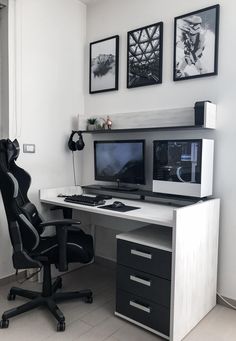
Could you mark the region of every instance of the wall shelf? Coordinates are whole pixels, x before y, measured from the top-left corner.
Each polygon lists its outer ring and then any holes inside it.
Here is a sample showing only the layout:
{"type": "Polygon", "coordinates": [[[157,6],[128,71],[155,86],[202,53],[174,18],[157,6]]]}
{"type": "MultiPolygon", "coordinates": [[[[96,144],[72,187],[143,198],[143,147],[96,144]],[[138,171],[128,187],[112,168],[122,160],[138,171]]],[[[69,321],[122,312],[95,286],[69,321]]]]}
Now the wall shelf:
{"type": "MultiPolygon", "coordinates": [[[[194,107],[149,110],[145,111],[117,113],[109,114],[110,119],[113,122],[112,129],[104,129],[86,130],[88,116],[82,116],[78,118],[79,129],[82,133],[91,134],[127,133],[138,132],[161,131],[193,130],[204,129],[212,130],[216,128],[216,105],[208,102],[204,102],[204,121],[200,120],[198,124],[196,124],[196,113],[194,107]]],[[[96,116],[95,114],[94,118],[101,120],[101,116],[96,116]]]]}
{"type": "Polygon", "coordinates": [[[192,125],[190,126],[176,126],[160,127],[156,127],[144,128],[146,127],[141,128],[137,128],[117,129],[106,129],[86,130],[82,130],[81,132],[85,134],[100,134],[119,133],[126,133],[139,132],[158,131],[165,131],[170,130],[174,131],[181,130],[197,130],[201,129],[208,130],[215,130],[212,128],[207,128],[203,126],[196,126],[192,125]]]}

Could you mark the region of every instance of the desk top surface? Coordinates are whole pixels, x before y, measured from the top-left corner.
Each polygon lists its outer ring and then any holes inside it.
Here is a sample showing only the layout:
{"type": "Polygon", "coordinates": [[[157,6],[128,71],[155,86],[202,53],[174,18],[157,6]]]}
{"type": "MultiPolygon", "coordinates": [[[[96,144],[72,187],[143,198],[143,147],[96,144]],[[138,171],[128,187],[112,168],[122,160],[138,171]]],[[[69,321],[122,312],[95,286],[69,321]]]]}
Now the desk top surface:
{"type": "Polygon", "coordinates": [[[49,189],[45,190],[40,190],[40,199],[42,203],[60,206],[97,214],[101,214],[107,216],[120,218],[143,222],[151,224],[156,224],[173,227],[174,225],[174,211],[179,207],[165,205],[151,202],[137,200],[123,199],[114,198],[110,200],[106,200],[106,205],[111,204],[118,199],[126,205],[130,206],[139,207],[140,209],[130,211],[126,212],[120,212],[112,210],[105,210],[98,207],[82,205],[83,204],[77,204],[66,202],[65,203],[64,198],[58,197],[56,196],[62,192],[60,188],[56,193],[56,189],[49,189]]]}

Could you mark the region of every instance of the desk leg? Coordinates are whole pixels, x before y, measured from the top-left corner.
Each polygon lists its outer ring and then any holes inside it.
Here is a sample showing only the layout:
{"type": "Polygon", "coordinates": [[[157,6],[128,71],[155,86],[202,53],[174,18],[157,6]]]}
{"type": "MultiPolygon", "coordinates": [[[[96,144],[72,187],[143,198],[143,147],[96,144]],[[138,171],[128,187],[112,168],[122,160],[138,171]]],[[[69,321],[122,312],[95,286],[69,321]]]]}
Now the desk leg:
{"type": "Polygon", "coordinates": [[[96,225],[92,223],[90,225],[90,232],[93,238],[94,254],[94,263],[96,262],[95,259],[95,255],[96,257],[95,253],[96,247],[96,225]]]}
{"type": "Polygon", "coordinates": [[[72,219],[72,210],[73,209],[64,207],[62,208],[63,212],[63,215],[64,219],[72,219]]]}

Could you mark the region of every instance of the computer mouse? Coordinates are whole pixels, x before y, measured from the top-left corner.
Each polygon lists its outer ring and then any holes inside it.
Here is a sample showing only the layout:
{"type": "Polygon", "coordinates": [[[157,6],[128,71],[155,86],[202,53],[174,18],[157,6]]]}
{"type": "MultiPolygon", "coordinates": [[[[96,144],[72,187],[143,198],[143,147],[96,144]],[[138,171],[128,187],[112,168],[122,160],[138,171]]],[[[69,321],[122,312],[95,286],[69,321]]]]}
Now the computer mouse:
{"type": "Polygon", "coordinates": [[[125,205],[125,204],[119,201],[115,201],[112,203],[112,207],[117,208],[124,207],[125,205]]]}

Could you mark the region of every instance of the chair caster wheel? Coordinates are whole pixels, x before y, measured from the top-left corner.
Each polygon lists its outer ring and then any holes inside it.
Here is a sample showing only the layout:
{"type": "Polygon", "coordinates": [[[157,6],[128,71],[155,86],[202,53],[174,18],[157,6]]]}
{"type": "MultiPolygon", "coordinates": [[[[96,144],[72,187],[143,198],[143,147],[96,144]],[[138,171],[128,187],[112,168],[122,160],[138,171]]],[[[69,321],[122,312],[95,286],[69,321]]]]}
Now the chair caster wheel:
{"type": "Polygon", "coordinates": [[[16,295],[11,293],[9,293],[7,297],[8,301],[14,301],[16,297],[16,295]]]}
{"type": "Polygon", "coordinates": [[[57,330],[58,332],[62,332],[65,331],[66,327],[66,326],[65,322],[59,322],[57,325],[57,330]]]}
{"type": "Polygon", "coordinates": [[[93,303],[93,297],[94,296],[90,295],[85,298],[85,302],[90,304],[93,303]]]}
{"type": "Polygon", "coordinates": [[[1,320],[0,323],[0,327],[1,329],[5,329],[9,327],[9,320],[7,319],[5,320],[1,320]]]}

